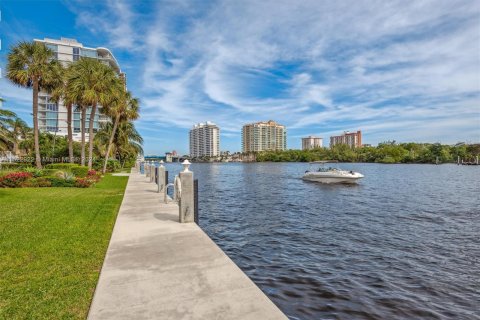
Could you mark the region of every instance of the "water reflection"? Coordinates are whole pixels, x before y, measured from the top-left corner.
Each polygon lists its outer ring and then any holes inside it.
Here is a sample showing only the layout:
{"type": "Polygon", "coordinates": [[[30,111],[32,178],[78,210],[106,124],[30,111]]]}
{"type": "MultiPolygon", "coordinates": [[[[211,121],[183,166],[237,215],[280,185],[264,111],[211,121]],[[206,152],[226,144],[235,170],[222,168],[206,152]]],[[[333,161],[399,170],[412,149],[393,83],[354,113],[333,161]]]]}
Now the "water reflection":
{"type": "MultiPolygon", "coordinates": [[[[201,226],[209,235],[260,287],[291,319],[478,319],[480,256],[480,200],[478,195],[480,176],[480,167],[413,165],[341,164],[342,169],[359,171],[365,174],[359,185],[321,185],[300,179],[308,165],[292,163],[263,164],[193,164],[192,169],[199,180],[201,226]]],[[[178,164],[169,165],[173,172],[181,170],[178,164]]]]}

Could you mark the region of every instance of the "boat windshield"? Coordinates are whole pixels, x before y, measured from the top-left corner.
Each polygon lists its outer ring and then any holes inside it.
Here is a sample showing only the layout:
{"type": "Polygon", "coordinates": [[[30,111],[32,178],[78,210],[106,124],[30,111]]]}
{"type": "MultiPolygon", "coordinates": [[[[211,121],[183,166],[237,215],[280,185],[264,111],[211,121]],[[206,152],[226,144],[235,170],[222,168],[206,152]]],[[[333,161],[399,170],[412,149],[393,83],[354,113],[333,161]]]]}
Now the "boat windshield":
{"type": "Polygon", "coordinates": [[[325,172],[338,171],[338,169],[331,167],[326,168],[322,167],[320,167],[319,169],[318,167],[318,172],[325,172]]]}

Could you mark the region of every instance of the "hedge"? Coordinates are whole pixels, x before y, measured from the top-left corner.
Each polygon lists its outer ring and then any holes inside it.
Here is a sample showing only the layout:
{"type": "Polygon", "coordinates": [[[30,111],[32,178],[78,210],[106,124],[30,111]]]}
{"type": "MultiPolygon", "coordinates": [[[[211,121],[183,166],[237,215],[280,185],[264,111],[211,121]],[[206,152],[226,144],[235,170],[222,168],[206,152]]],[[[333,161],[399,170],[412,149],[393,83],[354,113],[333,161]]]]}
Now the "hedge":
{"type": "Polygon", "coordinates": [[[78,177],[83,178],[87,176],[88,172],[88,167],[84,166],[81,166],[77,164],[65,163],[57,163],[55,164],[49,164],[45,166],[45,168],[50,169],[62,170],[71,172],[75,177],[78,177]]]}
{"type": "Polygon", "coordinates": [[[51,187],[52,185],[51,181],[48,178],[44,177],[37,177],[39,178],[34,178],[26,181],[21,184],[21,187],[51,187]]]}
{"type": "Polygon", "coordinates": [[[50,169],[56,169],[69,170],[73,168],[80,167],[82,167],[78,164],[66,163],[56,163],[52,164],[49,164],[45,166],[45,168],[50,169]]]}
{"type": "Polygon", "coordinates": [[[23,163],[14,162],[10,163],[0,163],[0,169],[3,170],[9,170],[11,169],[18,170],[26,168],[32,167],[32,164],[30,163],[23,163]]]}
{"type": "Polygon", "coordinates": [[[81,166],[77,167],[73,167],[71,168],[71,172],[73,173],[75,177],[84,178],[87,176],[89,169],[88,171],[88,167],[84,166],[81,166]]]}
{"type": "Polygon", "coordinates": [[[55,174],[60,170],[58,169],[43,169],[41,170],[42,172],[42,176],[55,176],[55,174]]]}
{"type": "Polygon", "coordinates": [[[71,179],[72,180],[66,180],[62,178],[54,177],[44,177],[49,181],[50,181],[52,187],[74,187],[75,185],[75,180],[71,179]]]}

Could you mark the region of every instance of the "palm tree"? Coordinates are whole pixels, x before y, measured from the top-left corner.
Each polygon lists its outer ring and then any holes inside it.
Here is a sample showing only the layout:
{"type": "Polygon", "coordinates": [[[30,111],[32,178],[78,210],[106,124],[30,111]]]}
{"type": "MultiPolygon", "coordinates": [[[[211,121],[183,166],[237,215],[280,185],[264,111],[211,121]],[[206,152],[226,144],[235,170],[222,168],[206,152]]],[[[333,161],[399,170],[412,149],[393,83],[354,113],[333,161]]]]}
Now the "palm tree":
{"type": "MultiPolygon", "coordinates": [[[[64,105],[67,110],[67,135],[69,154],[69,162],[74,164],[73,143],[73,137],[72,122],[73,108],[75,101],[70,98],[72,97],[68,95],[67,92],[68,83],[67,82],[69,78],[68,76],[72,71],[72,65],[69,65],[64,71],[62,75],[62,80],[56,88],[52,92],[52,100],[58,103],[62,99],[64,105]]],[[[82,157],[84,160],[84,153],[82,157]]]]}
{"type": "Polygon", "coordinates": [[[12,151],[16,156],[18,153],[18,148],[20,141],[25,139],[29,133],[30,129],[26,123],[21,119],[13,112],[5,109],[0,109],[0,150],[8,150],[12,151]]]}
{"type": "MultiPolygon", "coordinates": [[[[116,149],[116,153],[118,158],[121,163],[125,159],[129,157],[135,157],[139,154],[143,153],[142,143],[143,145],[143,139],[139,133],[136,129],[133,122],[124,122],[119,124],[114,142],[116,149]]],[[[123,162],[122,165],[123,168],[123,162]]]]}
{"type": "Polygon", "coordinates": [[[98,105],[113,99],[110,97],[114,91],[115,83],[118,79],[113,69],[96,59],[87,58],[83,58],[71,66],[71,71],[68,75],[67,86],[67,94],[70,100],[75,101],[82,107],[82,149],[84,146],[84,141],[86,106],[91,106],[89,125],[89,151],[88,168],[92,169],[93,155],[94,121],[98,105]]]}
{"type": "Polygon", "coordinates": [[[17,117],[16,117],[10,121],[10,140],[12,144],[12,151],[14,155],[18,155],[20,142],[26,139],[29,135],[31,130],[26,123],[26,122],[21,119],[17,117]]]}
{"type": "Polygon", "coordinates": [[[38,112],[38,95],[41,90],[49,92],[61,76],[61,65],[55,58],[54,52],[46,47],[43,43],[33,42],[21,42],[12,48],[8,55],[7,70],[7,78],[15,84],[22,87],[33,89],[33,104],[32,102],[33,115],[35,158],[37,168],[42,168],[41,163],[39,141],[38,112]]]}
{"type": "Polygon", "coordinates": [[[9,147],[12,141],[11,142],[10,131],[10,126],[11,122],[16,116],[17,115],[13,112],[5,109],[0,109],[0,151],[10,150],[9,149],[9,147]]]}
{"type": "MultiPolygon", "coordinates": [[[[135,157],[143,152],[142,143],[143,145],[143,139],[135,127],[134,123],[130,121],[120,121],[116,130],[111,148],[111,153],[120,161],[130,157],[135,157]]],[[[103,125],[101,129],[96,136],[97,147],[100,151],[105,150],[106,146],[108,145],[113,132],[113,124],[109,122],[103,125]]]]}
{"type": "Polygon", "coordinates": [[[131,92],[127,91],[121,91],[118,98],[114,102],[107,110],[107,112],[113,120],[113,127],[110,136],[107,149],[106,148],[104,163],[102,173],[104,174],[106,171],[108,159],[110,155],[113,143],[114,138],[116,134],[117,129],[120,122],[125,122],[132,121],[138,119],[139,115],[139,100],[132,97],[131,92]]]}

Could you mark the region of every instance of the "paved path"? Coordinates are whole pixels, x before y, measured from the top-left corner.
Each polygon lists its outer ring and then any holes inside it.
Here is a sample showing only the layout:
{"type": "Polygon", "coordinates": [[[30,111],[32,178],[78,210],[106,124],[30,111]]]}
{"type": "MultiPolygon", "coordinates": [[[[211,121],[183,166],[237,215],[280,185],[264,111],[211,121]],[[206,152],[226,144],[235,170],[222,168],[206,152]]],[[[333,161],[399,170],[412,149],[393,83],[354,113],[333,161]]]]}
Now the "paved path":
{"type": "Polygon", "coordinates": [[[182,224],[178,223],[178,206],[174,203],[162,204],[154,183],[149,183],[146,177],[132,171],[114,229],[89,314],[88,319],[207,319],[250,319],[255,320],[288,319],[195,223],[182,224]]]}

